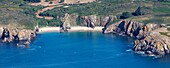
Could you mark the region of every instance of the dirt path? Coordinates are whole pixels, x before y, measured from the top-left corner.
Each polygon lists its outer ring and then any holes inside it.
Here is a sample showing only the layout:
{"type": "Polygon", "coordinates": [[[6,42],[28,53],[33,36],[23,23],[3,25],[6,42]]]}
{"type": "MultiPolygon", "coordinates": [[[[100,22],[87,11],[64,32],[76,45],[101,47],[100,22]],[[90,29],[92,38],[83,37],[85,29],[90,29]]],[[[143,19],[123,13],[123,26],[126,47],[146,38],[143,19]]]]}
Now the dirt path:
{"type": "Polygon", "coordinates": [[[57,0],[56,1],[52,1],[52,4],[49,3],[51,2],[45,2],[45,0],[41,0],[41,2],[37,3],[29,3],[29,5],[36,6],[45,6],[47,8],[44,8],[40,10],[39,10],[35,13],[37,18],[43,18],[48,20],[52,20],[54,18],[50,16],[40,16],[39,14],[44,12],[50,10],[54,9],[55,7],[59,7],[63,6],[59,3],[58,2],[57,0]]]}
{"type": "Polygon", "coordinates": [[[37,18],[42,18],[49,19],[50,20],[54,18],[52,17],[46,16],[44,17],[39,15],[39,14],[45,12],[43,11],[51,10],[56,7],[52,6],[49,6],[51,7],[47,7],[41,10],[39,10],[35,13],[37,18]]]}
{"type": "MultiPolygon", "coordinates": [[[[59,0],[50,1],[53,3],[51,5],[50,2],[44,2],[47,0],[41,0],[41,2],[37,3],[29,3],[29,5],[36,6],[44,6],[47,8],[44,8],[40,10],[39,10],[35,13],[37,18],[43,18],[48,20],[52,20],[54,18],[50,16],[40,16],[39,14],[44,12],[50,10],[54,9],[55,7],[59,7],[63,6],[63,3],[59,3],[59,0]]],[[[70,0],[63,2],[66,4],[75,4],[86,3],[93,2],[97,0],[82,0],[82,1],[77,0],[73,1],[75,0],[71,1],[70,0]],[[78,1],[78,3],[76,2],[78,1]]]]}

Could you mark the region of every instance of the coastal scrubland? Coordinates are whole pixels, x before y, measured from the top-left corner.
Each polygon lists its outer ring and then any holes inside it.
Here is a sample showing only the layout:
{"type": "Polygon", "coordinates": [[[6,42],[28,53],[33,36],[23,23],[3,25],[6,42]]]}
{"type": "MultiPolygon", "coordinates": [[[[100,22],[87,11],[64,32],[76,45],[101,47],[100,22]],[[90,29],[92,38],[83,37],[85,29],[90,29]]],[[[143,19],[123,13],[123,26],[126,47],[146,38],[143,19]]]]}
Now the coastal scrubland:
{"type": "Polygon", "coordinates": [[[129,12],[130,14],[134,12],[140,6],[141,6],[141,10],[143,10],[145,14],[140,16],[135,16],[131,15],[126,19],[129,19],[145,23],[155,23],[159,24],[161,23],[165,23],[169,24],[168,21],[169,23],[170,13],[169,15],[170,7],[169,2],[151,1],[136,1],[132,3],[130,0],[123,1],[107,0],[99,0],[98,2],[94,2],[86,4],[66,5],[71,7],[66,8],[64,7],[59,7],[52,10],[48,11],[45,12],[40,14],[42,16],[53,16],[55,18],[59,17],[57,16],[62,16],[66,13],[72,14],[75,13],[81,16],[95,15],[102,16],[116,15],[118,18],[119,19],[123,12],[129,12]]]}
{"type": "MultiPolygon", "coordinates": [[[[124,15],[126,16],[126,19],[132,20],[144,23],[155,23],[160,24],[162,23],[169,24],[170,18],[170,12],[169,14],[170,8],[170,2],[167,0],[147,0],[143,1],[139,0],[116,0],[98,0],[95,2],[88,3],[84,4],[62,4],[62,6],[60,7],[55,7],[54,9],[46,11],[42,13],[40,13],[40,16],[51,16],[55,18],[51,20],[43,19],[36,18],[35,14],[37,11],[42,9],[46,7],[44,6],[31,6],[27,4],[29,3],[40,2],[40,0],[1,0],[0,5],[0,24],[8,25],[9,24],[14,23],[19,26],[21,25],[25,27],[26,28],[33,29],[34,26],[37,25],[38,22],[39,26],[59,26],[62,22],[61,17],[63,17],[66,13],[71,14],[75,14],[79,16],[77,17],[93,15],[100,16],[109,16],[113,15],[117,17],[117,20],[112,21],[111,23],[118,22],[116,21],[122,20],[121,16],[124,15]],[[141,7],[141,11],[145,14],[136,16],[132,14],[140,7],[141,7]]],[[[81,24],[81,19],[77,18],[78,19],[80,19],[76,22],[78,26],[80,22],[81,24]]]]}

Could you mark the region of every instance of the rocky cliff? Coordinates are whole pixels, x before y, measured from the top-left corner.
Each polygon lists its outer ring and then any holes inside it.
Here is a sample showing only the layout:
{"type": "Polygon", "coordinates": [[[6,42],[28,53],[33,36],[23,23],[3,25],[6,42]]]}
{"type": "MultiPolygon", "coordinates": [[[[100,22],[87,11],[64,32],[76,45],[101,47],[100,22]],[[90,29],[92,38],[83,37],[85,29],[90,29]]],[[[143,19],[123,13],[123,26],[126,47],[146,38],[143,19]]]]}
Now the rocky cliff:
{"type": "Polygon", "coordinates": [[[157,55],[155,56],[169,54],[170,52],[170,38],[166,36],[160,35],[159,31],[160,33],[162,30],[162,28],[166,28],[162,26],[157,24],[150,24],[152,23],[148,24],[144,25],[144,24],[136,22],[126,20],[122,20],[124,21],[121,21],[117,23],[111,25],[107,27],[105,27],[105,31],[104,29],[103,33],[114,33],[122,35],[125,35],[135,38],[133,50],[137,53],[141,52],[148,55],[157,55]]]}
{"type": "Polygon", "coordinates": [[[103,27],[110,22],[115,21],[113,20],[117,20],[117,17],[115,16],[100,16],[94,15],[84,16],[80,16],[76,14],[65,14],[65,16],[60,18],[62,22],[63,22],[62,27],[66,27],[66,23],[67,25],[68,23],[72,26],[77,26],[77,25],[81,26],[92,27],[90,28],[95,28],[95,26],[102,26],[103,27]]]}

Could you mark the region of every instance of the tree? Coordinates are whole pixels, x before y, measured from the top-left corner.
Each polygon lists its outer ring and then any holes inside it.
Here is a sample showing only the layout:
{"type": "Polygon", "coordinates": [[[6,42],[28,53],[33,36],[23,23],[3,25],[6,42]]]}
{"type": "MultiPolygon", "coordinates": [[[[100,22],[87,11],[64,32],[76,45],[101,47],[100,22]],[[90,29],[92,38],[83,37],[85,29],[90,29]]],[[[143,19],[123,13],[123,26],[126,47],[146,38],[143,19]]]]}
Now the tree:
{"type": "Polygon", "coordinates": [[[125,19],[131,17],[131,13],[129,12],[123,12],[121,16],[120,15],[120,19],[125,19]]]}
{"type": "Polygon", "coordinates": [[[59,4],[60,3],[63,3],[64,1],[65,0],[60,0],[59,4]]]}
{"type": "Polygon", "coordinates": [[[51,0],[49,4],[53,4],[53,2],[51,0]]]}
{"type": "Polygon", "coordinates": [[[144,15],[144,11],[142,10],[141,6],[139,6],[134,13],[131,13],[135,16],[144,15]]]}

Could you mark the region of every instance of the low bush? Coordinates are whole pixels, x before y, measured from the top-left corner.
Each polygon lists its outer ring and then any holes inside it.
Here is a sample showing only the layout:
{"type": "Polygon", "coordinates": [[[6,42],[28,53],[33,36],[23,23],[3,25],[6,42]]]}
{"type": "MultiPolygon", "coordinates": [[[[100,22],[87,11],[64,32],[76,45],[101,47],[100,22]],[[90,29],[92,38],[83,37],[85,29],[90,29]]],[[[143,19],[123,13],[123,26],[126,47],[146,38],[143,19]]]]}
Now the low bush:
{"type": "Polygon", "coordinates": [[[121,16],[120,15],[120,19],[125,19],[131,17],[131,13],[129,12],[123,12],[121,16]]]}

